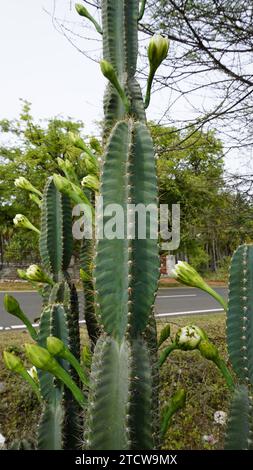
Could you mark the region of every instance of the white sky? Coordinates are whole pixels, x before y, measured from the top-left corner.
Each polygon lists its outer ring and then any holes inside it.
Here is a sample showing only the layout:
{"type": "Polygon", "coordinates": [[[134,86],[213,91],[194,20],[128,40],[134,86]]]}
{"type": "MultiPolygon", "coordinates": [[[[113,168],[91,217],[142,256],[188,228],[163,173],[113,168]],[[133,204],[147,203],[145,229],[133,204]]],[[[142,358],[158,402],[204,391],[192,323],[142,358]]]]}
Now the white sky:
{"type": "Polygon", "coordinates": [[[99,66],[86,58],[73,48],[62,35],[56,31],[49,16],[43,11],[43,7],[51,11],[53,6],[53,0],[0,0],[0,65],[1,69],[0,106],[0,118],[16,118],[20,110],[19,97],[32,102],[32,111],[35,118],[44,118],[58,115],[69,116],[83,121],[87,126],[87,132],[91,131],[93,120],[102,120],[102,101],[104,85],[104,80],[99,71],[99,66]]]}
{"type": "MultiPolygon", "coordinates": [[[[74,0],[0,0],[0,78],[0,118],[16,118],[20,111],[20,98],[26,99],[32,103],[32,113],[36,119],[58,116],[71,117],[84,122],[87,134],[98,132],[94,121],[100,121],[103,117],[102,103],[105,80],[100,72],[99,65],[87,58],[79,52],[55,29],[50,16],[44,10],[52,12],[55,4],[57,15],[65,22],[71,20],[70,29],[75,29],[75,20],[77,25],[76,31],[80,33],[80,23],[81,19],[73,10],[74,0]]],[[[162,108],[170,98],[167,91],[154,94],[147,118],[154,119],[160,117],[162,108]]],[[[79,42],[83,50],[89,49],[94,58],[98,59],[100,55],[100,44],[87,39],[79,42]]],[[[234,170],[238,167],[238,160],[235,154],[229,159],[228,166],[234,170]]],[[[90,37],[92,31],[84,29],[84,36],[90,37]]],[[[182,113],[188,112],[187,107],[176,111],[182,113]]]]}

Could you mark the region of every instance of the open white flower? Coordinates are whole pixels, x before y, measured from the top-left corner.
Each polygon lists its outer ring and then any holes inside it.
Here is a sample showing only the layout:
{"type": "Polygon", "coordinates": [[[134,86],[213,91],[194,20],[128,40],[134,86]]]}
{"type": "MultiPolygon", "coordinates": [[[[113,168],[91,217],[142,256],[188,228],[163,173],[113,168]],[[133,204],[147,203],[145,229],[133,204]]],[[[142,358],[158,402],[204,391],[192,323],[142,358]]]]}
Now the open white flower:
{"type": "Polygon", "coordinates": [[[40,266],[33,264],[35,265],[30,265],[28,269],[26,271],[26,278],[32,281],[45,283],[52,284],[53,284],[53,282],[51,278],[42,270],[40,266]]]}
{"type": "Polygon", "coordinates": [[[195,325],[189,325],[179,329],[176,335],[175,341],[179,348],[183,349],[184,350],[191,350],[196,349],[201,340],[206,338],[206,335],[204,331],[200,328],[195,325]]]}

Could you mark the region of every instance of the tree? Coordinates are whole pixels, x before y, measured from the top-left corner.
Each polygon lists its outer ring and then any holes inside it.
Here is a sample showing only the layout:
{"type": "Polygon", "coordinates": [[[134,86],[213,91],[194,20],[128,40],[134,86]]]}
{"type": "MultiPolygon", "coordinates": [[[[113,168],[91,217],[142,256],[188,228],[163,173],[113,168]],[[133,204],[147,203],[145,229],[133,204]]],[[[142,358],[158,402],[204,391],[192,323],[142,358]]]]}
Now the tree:
{"type": "Polygon", "coordinates": [[[152,132],[156,148],[160,198],[160,202],[170,205],[174,203],[181,203],[181,243],[178,252],[178,256],[184,256],[197,268],[203,271],[209,269],[216,271],[223,259],[230,256],[237,245],[253,239],[252,205],[243,194],[233,191],[226,183],[224,176],[223,148],[221,142],[216,136],[214,130],[205,133],[197,130],[181,131],[175,128],[167,128],[152,124],[152,132]]]}
{"type": "MultiPolygon", "coordinates": [[[[3,262],[3,251],[7,260],[36,259],[37,253],[36,234],[26,232],[25,236],[18,230],[13,231],[13,219],[16,213],[24,213],[36,227],[38,223],[39,210],[36,204],[31,202],[26,192],[15,187],[14,182],[17,177],[24,176],[38,189],[42,191],[47,177],[55,172],[61,173],[56,158],[68,158],[74,165],[80,180],[86,173],[80,157],[82,150],[74,146],[70,136],[70,132],[79,133],[83,131],[83,123],[75,122],[70,119],[53,118],[37,124],[31,115],[31,104],[23,100],[21,113],[18,119],[11,120],[1,119],[0,124],[0,130],[3,136],[0,148],[0,158],[1,162],[0,173],[0,240],[1,262],[3,262]]],[[[100,152],[99,142],[93,137],[89,142],[96,152],[100,152]]]]}
{"type": "Polygon", "coordinates": [[[191,112],[190,120],[187,116],[180,124],[184,126],[195,123],[198,129],[205,124],[215,125],[223,134],[229,148],[247,146],[252,145],[252,108],[253,76],[250,66],[253,49],[253,8],[251,0],[160,0],[156,2],[149,1],[149,12],[145,17],[141,25],[141,30],[148,34],[152,34],[159,30],[171,40],[171,51],[164,71],[157,79],[157,87],[168,87],[173,96],[165,113],[165,122],[176,124],[173,111],[175,102],[181,103],[181,107],[191,107],[196,119],[191,112]],[[204,104],[201,98],[203,95],[207,98],[204,104]]]}

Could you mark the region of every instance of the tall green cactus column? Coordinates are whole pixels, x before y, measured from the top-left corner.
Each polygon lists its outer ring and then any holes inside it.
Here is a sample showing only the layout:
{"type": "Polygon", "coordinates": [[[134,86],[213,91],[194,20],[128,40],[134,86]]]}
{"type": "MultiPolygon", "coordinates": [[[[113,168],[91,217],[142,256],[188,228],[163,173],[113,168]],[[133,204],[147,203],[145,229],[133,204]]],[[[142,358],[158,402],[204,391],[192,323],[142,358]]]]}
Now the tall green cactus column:
{"type": "MultiPolygon", "coordinates": [[[[40,250],[43,267],[50,273],[54,280],[54,284],[49,295],[41,316],[38,337],[38,344],[46,348],[46,339],[51,335],[60,338],[63,342],[77,358],[80,358],[79,314],[77,293],[74,286],[69,280],[69,276],[67,272],[72,254],[73,245],[72,230],[72,214],[70,201],[68,197],[60,193],[55,186],[53,179],[49,178],[44,190],[41,213],[41,225],[40,250]]],[[[79,447],[80,408],[69,390],[49,373],[44,371],[39,371],[40,388],[44,401],[44,406],[38,430],[38,448],[51,450],[68,449],[74,449],[79,447]]],[[[79,380],[74,369],[65,361],[59,361],[64,368],[71,376],[79,386],[79,380]]]]}
{"type": "Polygon", "coordinates": [[[92,361],[89,402],[85,424],[84,440],[86,449],[152,449],[157,443],[156,429],[159,415],[158,401],[153,395],[158,393],[157,381],[156,352],[157,346],[155,329],[152,324],[153,318],[153,307],[159,275],[159,261],[157,239],[152,237],[151,214],[147,211],[146,219],[146,239],[138,239],[138,218],[134,211],[134,207],[141,203],[146,209],[150,205],[157,208],[157,181],[153,145],[146,121],[144,106],[139,85],[135,77],[138,48],[138,32],[139,0],[102,0],[102,7],[104,59],[101,64],[102,71],[109,80],[104,99],[104,136],[106,143],[101,181],[101,194],[105,208],[110,204],[119,204],[124,211],[125,219],[124,237],[109,239],[105,237],[104,229],[109,218],[103,215],[103,231],[96,245],[94,278],[96,293],[96,311],[103,332],[96,345],[92,361]],[[135,235],[126,233],[132,223],[135,223],[135,235]],[[131,221],[127,220],[128,205],[132,205],[129,213],[131,221]]]}
{"type": "Polygon", "coordinates": [[[253,245],[243,245],[238,247],[233,256],[230,269],[229,288],[229,296],[227,316],[227,333],[228,351],[233,368],[239,381],[239,385],[236,388],[232,402],[228,425],[225,449],[253,450],[253,245]]]}

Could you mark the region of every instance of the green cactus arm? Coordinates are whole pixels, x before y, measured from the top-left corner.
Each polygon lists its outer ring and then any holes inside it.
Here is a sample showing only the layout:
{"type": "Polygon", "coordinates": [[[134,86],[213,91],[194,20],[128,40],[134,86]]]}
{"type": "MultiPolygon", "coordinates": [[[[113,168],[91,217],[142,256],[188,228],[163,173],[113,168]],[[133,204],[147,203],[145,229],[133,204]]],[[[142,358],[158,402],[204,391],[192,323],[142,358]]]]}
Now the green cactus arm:
{"type": "MultiPolygon", "coordinates": [[[[78,321],[79,317],[78,302],[76,290],[65,281],[55,285],[51,292],[49,299],[49,304],[44,310],[41,317],[39,333],[39,345],[46,347],[46,340],[48,336],[53,335],[59,337],[75,356],[79,359],[80,351],[80,338],[78,321]]],[[[61,422],[62,441],[65,449],[79,449],[79,442],[78,438],[80,422],[80,408],[69,390],[64,388],[60,381],[55,382],[54,376],[48,372],[39,370],[39,375],[41,391],[51,411],[49,412],[46,407],[43,413],[51,413],[54,407],[56,412],[65,418],[61,422]]],[[[75,370],[66,361],[59,359],[60,363],[70,375],[74,382],[79,386],[79,379],[75,370]]]]}
{"type": "Polygon", "coordinates": [[[92,450],[125,450],[129,449],[128,413],[129,397],[129,347],[125,341],[121,344],[108,337],[101,336],[96,344],[92,364],[90,384],[90,391],[86,416],[86,424],[87,430],[85,434],[85,448],[92,450]]]}
{"type": "Polygon", "coordinates": [[[94,254],[94,241],[83,238],[80,253],[80,259],[81,269],[88,275],[81,278],[83,284],[84,306],[84,316],[86,323],[87,330],[91,345],[91,349],[93,350],[97,340],[101,333],[100,328],[95,310],[95,294],[94,283],[92,277],[93,272],[94,254]]]}
{"type": "Polygon", "coordinates": [[[40,251],[43,264],[47,270],[51,271],[56,279],[62,276],[62,273],[66,271],[69,265],[72,253],[73,246],[72,227],[72,217],[70,201],[66,196],[61,194],[57,189],[52,178],[49,178],[44,190],[41,214],[41,226],[40,251]]]}
{"type": "MultiPolygon", "coordinates": [[[[154,449],[153,428],[153,422],[154,418],[152,415],[153,410],[152,407],[152,389],[153,381],[150,354],[146,345],[142,338],[132,340],[131,347],[131,368],[130,377],[131,383],[130,396],[129,419],[130,429],[131,449],[135,450],[154,449]]],[[[159,409],[155,411],[159,414],[159,409]]]]}
{"type": "Polygon", "coordinates": [[[125,67],[125,71],[129,80],[134,76],[136,72],[136,68],[138,52],[138,22],[139,8],[138,1],[134,0],[124,0],[124,13],[123,11],[124,19],[123,31],[124,45],[125,67]]]}
{"type": "Polygon", "coordinates": [[[64,426],[64,410],[61,404],[62,400],[62,393],[59,388],[55,388],[54,392],[55,398],[49,402],[45,402],[42,412],[38,427],[38,431],[37,444],[39,450],[62,450],[64,447],[64,435],[62,431],[64,426]]]}
{"type": "Polygon", "coordinates": [[[138,21],[141,21],[142,17],[143,18],[145,11],[146,4],[146,0],[140,0],[140,5],[139,12],[138,21]]]}
{"type": "Polygon", "coordinates": [[[253,384],[253,345],[252,341],[253,331],[253,245],[243,245],[238,248],[234,254],[231,263],[229,282],[229,295],[227,317],[227,339],[229,356],[234,370],[240,379],[249,383],[253,384]]]}
{"type": "Polygon", "coordinates": [[[12,315],[21,320],[27,328],[28,331],[31,337],[36,341],[37,339],[37,332],[35,328],[32,325],[30,321],[21,308],[17,300],[12,296],[8,294],[5,294],[4,299],[4,307],[7,312],[12,315]]]}
{"type": "MultiPolygon", "coordinates": [[[[116,338],[122,338],[129,326],[136,335],[145,328],[157,288],[157,283],[159,275],[159,264],[157,240],[151,238],[149,213],[146,219],[147,223],[146,239],[136,239],[116,238],[109,240],[105,238],[98,240],[95,273],[97,297],[96,302],[99,306],[99,310],[105,331],[116,338]],[[114,290],[110,289],[113,284],[114,290]]],[[[118,123],[115,127],[110,138],[105,157],[102,179],[101,190],[105,207],[111,204],[119,204],[126,215],[128,202],[135,204],[142,204],[146,207],[152,204],[156,207],[157,201],[157,192],[155,168],[152,143],[145,125],[131,121],[118,123]],[[144,182],[140,184],[142,178],[144,182]]],[[[104,216],[104,228],[108,219],[104,216]]]]}
{"type": "Polygon", "coordinates": [[[239,385],[235,390],[233,398],[229,415],[226,433],[225,444],[225,450],[253,450],[253,445],[252,434],[253,430],[252,409],[252,399],[249,395],[249,391],[247,387],[243,385],[239,385]]]}

